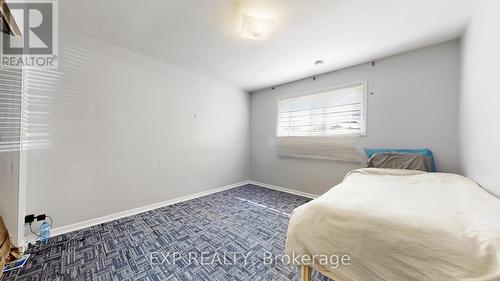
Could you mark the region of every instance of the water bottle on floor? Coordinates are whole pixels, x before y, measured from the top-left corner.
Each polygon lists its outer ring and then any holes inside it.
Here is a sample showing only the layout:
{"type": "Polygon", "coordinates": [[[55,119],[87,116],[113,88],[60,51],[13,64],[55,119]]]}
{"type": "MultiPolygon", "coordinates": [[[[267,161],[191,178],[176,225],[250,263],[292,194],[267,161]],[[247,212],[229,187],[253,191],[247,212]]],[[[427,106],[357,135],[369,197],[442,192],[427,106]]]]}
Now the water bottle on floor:
{"type": "Polygon", "coordinates": [[[50,231],[51,225],[47,222],[45,221],[41,224],[40,229],[40,234],[39,241],[42,243],[46,244],[48,240],[50,237],[50,231]]]}

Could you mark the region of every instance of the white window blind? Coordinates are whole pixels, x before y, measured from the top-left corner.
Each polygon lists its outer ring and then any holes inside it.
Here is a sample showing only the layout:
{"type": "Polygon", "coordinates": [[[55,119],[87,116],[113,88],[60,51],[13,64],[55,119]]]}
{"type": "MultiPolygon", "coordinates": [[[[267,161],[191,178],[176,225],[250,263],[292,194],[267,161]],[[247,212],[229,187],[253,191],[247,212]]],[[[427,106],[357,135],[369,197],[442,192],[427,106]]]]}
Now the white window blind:
{"type": "Polygon", "coordinates": [[[351,86],[304,96],[285,98],[278,100],[278,110],[277,137],[292,136],[330,136],[355,134],[364,135],[366,131],[365,126],[366,122],[364,98],[365,88],[364,82],[351,86]]]}
{"type": "Polygon", "coordinates": [[[17,151],[20,147],[21,123],[22,81],[22,69],[6,68],[2,68],[0,71],[0,152],[9,151],[17,151]]]}
{"type": "Polygon", "coordinates": [[[281,98],[277,100],[277,121],[276,136],[277,152],[279,156],[317,158],[353,162],[360,162],[364,159],[361,152],[360,136],[366,135],[366,82],[361,82],[342,87],[302,96],[281,98]]]}

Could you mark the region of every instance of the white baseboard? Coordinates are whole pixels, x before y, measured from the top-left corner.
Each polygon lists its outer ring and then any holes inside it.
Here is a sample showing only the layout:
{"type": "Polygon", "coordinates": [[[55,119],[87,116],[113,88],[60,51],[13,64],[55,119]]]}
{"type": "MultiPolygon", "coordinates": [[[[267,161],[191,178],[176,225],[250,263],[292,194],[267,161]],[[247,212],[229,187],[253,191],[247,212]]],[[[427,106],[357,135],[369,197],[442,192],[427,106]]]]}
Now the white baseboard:
{"type": "MultiPolygon", "coordinates": [[[[250,180],[245,181],[225,186],[216,188],[201,192],[165,201],[145,206],[108,215],[80,222],[55,228],[51,230],[51,236],[55,236],[86,228],[103,223],[148,211],[186,201],[205,196],[215,193],[250,184],[270,189],[292,194],[313,199],[319,196],[316,195],[278,186],[268,184],[250,180]]],[[[22,244],[26,242],[34,242],[37,238],[32,234],[27,234],[22,244]]]]}
{"type": "MultiPolygon", "coordinates": [[[[116,213],[68,225],[55,228],[51,230],[51,237],[63,234],[82,229],[103,223],[148,211],[182,202],[205,196],[238,187],[243,186],[249,183],[248,181],[238,182],[240,183],[231,184],[226,186],[215,188],[205,191],[169,200],[153,204],[116,213]]],[[[36,240],[35,235],[31,234],[25,235],[25,241],[32,242],[36,240]]]]}
{"type": "Polygon", "coordinates": [[[248,183],[251,184],[270,189],[279,191],[296,195],[308,198],[314,199],[318,197],[318,195],[313,194],[299,191],[283,187],[273,185],[259,182],[251,180],[249,180],[248,183]]]}

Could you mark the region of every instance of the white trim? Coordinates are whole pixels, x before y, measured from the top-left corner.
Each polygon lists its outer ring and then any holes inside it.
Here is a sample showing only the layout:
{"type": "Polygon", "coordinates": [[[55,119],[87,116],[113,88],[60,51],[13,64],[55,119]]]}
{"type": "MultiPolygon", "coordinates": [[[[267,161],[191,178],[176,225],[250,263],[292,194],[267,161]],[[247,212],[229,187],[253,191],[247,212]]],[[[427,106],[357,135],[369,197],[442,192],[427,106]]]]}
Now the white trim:
{"type": "MultiPolygon", "coordinates": [[[[313,199],[319,197],[316,195],[287,188],[259,182],[251,180],[247,180],[238,183],[232,184],[185,196],[157,203],[116,213],[68,225],[55,228],[51,230],[51,237],[71,232],[118,219],[163,207],[190,200],[227,190],[242,186],[249,184],[300,196],[313,199]]],[[[33,234],[29,234],[24,237],[26,242],[31,242],[35,241],[35,237],[33,234]]]]}
{"type": "MultiPolygon", "coordinates": [[[[155,209],[190,200],[216,193],[249,184],[249,180],[237,183],[228,185],[189,195],[165,201],[149,205],[104,216],[76,223],[55,228],[51,230],[51,237],[71,232],[114,220],[141,213],[155,209]]],[[[35,241],[35,237],[32,233],[25,236],[25,241],[31,242],[35,241]]]]}
{"type": "MultiPolygon", "coordinates": [[[[24,237],[25,226],[24,222],[25,216],[26,204],[27,182],[27,153],[24,147],[24,143],[26,139],[26,126],[25,122],[21,121],[20,124],[19,147],[18,185],[18,212],[17,210],[18,219],[17,217],[18,222],[16,231],[15,236],[16,242],[15,240],[16,245],[21,245],[25,244],[25,235],[24,237]]],[[[25,116],[27,107],[27,102],[25,98],[27,94],[26,89],[27,89],[26,84],[26,71],[27,71],[26,67],[22,67],[21,82],[22,80],[21,97],[21,120],[25,120],[25,116]]]]}
{"type": "Polygon", "coordinates": [[[317,195],[296,190],[278,186],[259,182],[251,180],[249,180],[248,183],[254,185],[266,188],[283,192],[308,198],[314,199],[320,196],[318,195],[317,195]]]}

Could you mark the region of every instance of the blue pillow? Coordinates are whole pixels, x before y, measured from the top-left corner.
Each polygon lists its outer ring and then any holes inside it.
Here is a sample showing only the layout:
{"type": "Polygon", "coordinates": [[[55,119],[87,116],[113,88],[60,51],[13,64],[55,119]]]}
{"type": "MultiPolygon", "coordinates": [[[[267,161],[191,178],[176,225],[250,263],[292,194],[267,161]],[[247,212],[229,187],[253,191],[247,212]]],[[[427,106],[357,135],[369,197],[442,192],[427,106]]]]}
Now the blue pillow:
{"type": "Polygon", "coordinates": [[[412,154],[420,154],[427,158],[431,159],[432,166],[431,168],[432,172],[436,172],[434,160],[432,151],[428,149],[394,149],[374,148],[365,148],[365,150],[368,156],[368,158],[371,158],[374,154],[379,153],[388,153],[395,152],[393,153],[412,154]]]}

